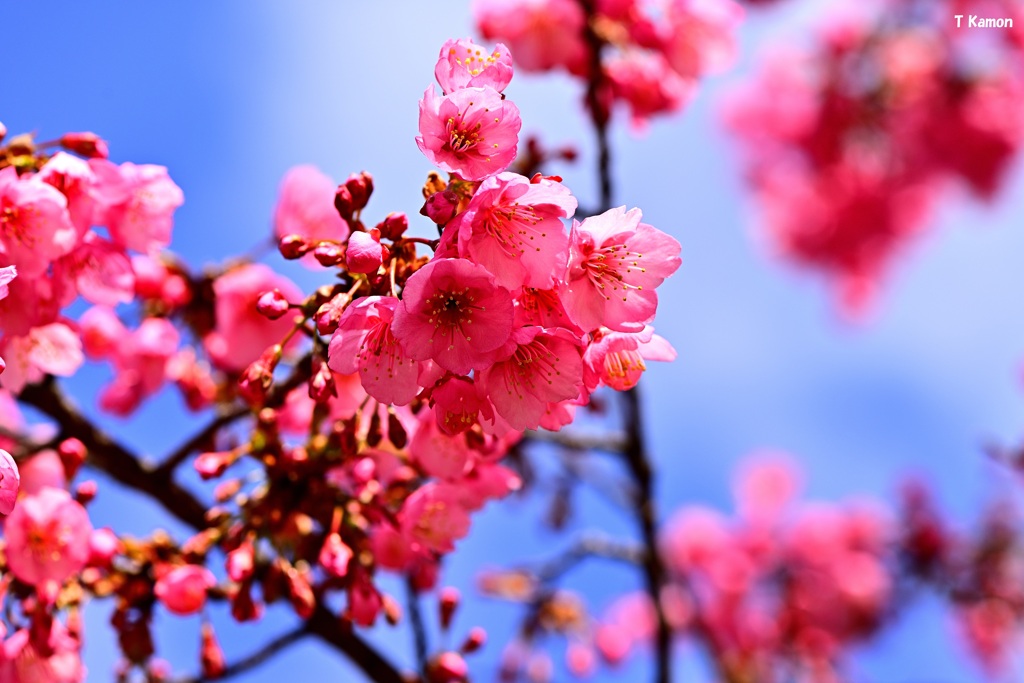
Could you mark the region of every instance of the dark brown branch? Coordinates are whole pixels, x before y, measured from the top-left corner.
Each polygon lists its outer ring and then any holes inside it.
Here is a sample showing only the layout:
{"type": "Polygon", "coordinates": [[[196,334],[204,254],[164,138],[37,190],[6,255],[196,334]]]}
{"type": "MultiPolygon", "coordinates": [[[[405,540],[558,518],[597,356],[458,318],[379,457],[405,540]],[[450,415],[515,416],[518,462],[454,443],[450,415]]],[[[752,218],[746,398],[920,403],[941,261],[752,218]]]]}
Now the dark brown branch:
{"type": "Polygon", "coordinates": [[[49,377],[42,383],[25,387],[18,398],[21,402],[34,407],[55,421],[60,431],[60,438],[77,438],[84,444],[88,452],[87,463],[106,473],[119,483],[146,494],[158,502],[167,512],[193,528],[202,529],[206,527],[206,507],[188,491],[168,477],[158,475],[155,470],[141,463],[132,452],[95,426],[68,402],[53,379],[49,377]]]}
{"type": "Polygon", "coordinates": [[[418,670],[421,674],[426,672],[429,646],[428,648],[427,636],[419,599],[419,595],[411,576],[407,576],[405,581],[406,589],[406,599],[410,620],[410,626],[413,634],[414,648],[418,670]]]}
{"type": "Polygon", "coordinates": [[[293,644],[308,636],[308,631],[305,626],[291,630],[281,635],[268,642],[251,654],[227,666],[223,674],[215,678],[193,677],[179,679],[174,683],[207,683],[214,680],[219,681],[227,680],[256,668],[293,644]]]}
{"type": "Polygon", "coordinates": [[[307,622],[307,630],[314,635],[343,653],[351,660],[375,683],[409,683],[407,679],[389,662],[342,623],[339,617],[321,605],[317,605],[313,614],[307,622]]]}

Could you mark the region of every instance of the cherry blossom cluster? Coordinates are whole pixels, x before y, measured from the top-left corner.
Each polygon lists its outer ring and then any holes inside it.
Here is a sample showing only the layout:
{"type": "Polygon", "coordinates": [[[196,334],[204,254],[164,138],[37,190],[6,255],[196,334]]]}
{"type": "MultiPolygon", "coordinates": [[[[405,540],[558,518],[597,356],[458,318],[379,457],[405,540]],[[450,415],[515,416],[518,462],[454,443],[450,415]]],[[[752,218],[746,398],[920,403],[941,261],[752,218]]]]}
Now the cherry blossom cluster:
{"type": "MultiPolygon", "coordinates": [[[[660,599],[675,637],[695,643],[704,651],[719,680],[772,682],[797,679],[820,683],[846,681],[847,666],[857,647],[881,635],[907,609],[922,587],[929,587],[947,604],[955,634],[989,676],[1004,676],[1009,670],[1024,624],[1024,584],[1021,573],[1024,545],[1019,516],[1004,505],[995,505],[976,530],[956,531],[943,519],[924,485],[909,482],[903,489],[899,506],[865,498],[845,503],[799,502],[800,474],[788,456],[765,452],[745,462],[735,482],[736,512],[730,516],[710,507],[691,505],[679,509],[661,530],[660,552],[671,574],[660,599]]],[[[569,590],[540,585],[536,573],[516,570],[492,572],[482,578],[481,587],[491,596],[533,604],[522,637],[506,646],[502,680],[541,683],[554,679],[554,666],[542,641],[546,635],[565,638],[565,668],[580,678],[594,674],[600,664],[615,668],[654,640],[656,616],[648,593],[629,593],[613,600],[598,617],[590,616],[583,598],[569,590]]]]}
{"type": "Polygon", "coordinates": [[[726,69],[736,56],[734,33],[743,16],[743,9],[731,0],[670,0],[664,3],[647,0],[477,0],[472,7],[479,30],[487,40],[502,40],[515,52],[517,64],[526,71],[563,70],[586,81],[598,78],[603,83],[599,103],[608,110],[617,101],[629,106],[633,123],[640,126],[650,117],[678,111],[691,100],[700,77],[726,69]],[[601,74],[594,74],[595,62],[600,65],[601,74]],[[595,61],[594,50],[603,52],[595,61]]]}
{"type": "MultiPolygon", "coordinates": [[[[420,102],[418,146],[435,166],[423,189],[422,223],[440,238],[411,237],[408,216],[392,212],[376,223],[363,223],[375,183],[365,171],[338,185],[312,166],[297,167],[285,174],[272,221],[281,256],[335,275],[310,295],[264,264],[246,258],[196,272],[166,249],[182,194],[162,167],[110,163],[105,143],[92,134],[70,134],[49,143],[18,135],[0,149],[0,347],[9,364],[0,381],[0,514],[6,514],[0,595],[6,602],[0,680],[76,683],[84,679],[80,609],[86,597],[115,598],[114,625],[123,657],[119,680],[168,681],[171,666],[159,657],[151,623],[158,612],[202,616],[200,665],[205,678],[220,675],[227,667],[208,615],[210,601],[225,602],[237,622],[258,621],[268,603],[286,601],[301,620],[328,619],[346,629],[401,619],[399,603],[376,585],[380,571],[404,574],[418,592],[436,587],[441,561],[469,531],[473,511],[520,488],[520,476],[500,461],[527,429],[561,429],[600,387],[632,389],[650,360],[672,360],[676,352],[651,327],[658,305],[657,287],[680,266],[680,244],[623,207],[570,223],[578,203],[557,176],[521,176],[507,170],[518,154],[519,110],[503,93],[513,75],[510,52],[501,44],[491,52],[467,39],[444,44],[434,71],[442,92],[430,87],[420,102]],[[210,427],[149,470],[65,403],[54,376],[71,377],[87,359],[110,367],[114,375],[97,396],[100,411],[127,418],[169,383],[176,386],[187,409],[218,411],[210,427]],[[160,531],[140,540],[93,527],[86,507],[98,492],[95,482],[73,482],[87,459],[132,485],[170,491],[163,502],[196,531],[181,542],[160,531]],[[209,506],[174,481],[175,468],[187,461],[211,485],[209,506]],[[26,425],[19,402],[53,419],[53,425],[26,425]],[[331,610],[335,593],[343,597],[340,614],[331,610]]],[[[432,653],[423,668],[431,683],[465,680],[463,656],[481,647],[484,635],[473,629],[459,647],[432,653]]],[[[447,629],[458,599],[442,591],[441,627],[447,629]]]]}
{"type": "Polygon", "coordinates": [[[1019,3],[998,1],[989,3],[943,2],[887,2],[875,17],[863,11],[833,16],[810,49],[787,48],[766,56],[756,77],[735,92],[726,109],[726,120],[744,149],[749,181],[756,193],[769,241],[785,258],[820,272],[836,283],[841,304],[852,313],[860,310],[869,300],[896,255],[927,226],[932,210],[948,187],[958,184],[980,200],[992,200],[1018,153],[1024,134],[1024,114],[1019,105],[1024,86],[1021,29],[976,32],[957,28],[954,14],[991,10],[993,16],[1019,16],[1019,3]]]}

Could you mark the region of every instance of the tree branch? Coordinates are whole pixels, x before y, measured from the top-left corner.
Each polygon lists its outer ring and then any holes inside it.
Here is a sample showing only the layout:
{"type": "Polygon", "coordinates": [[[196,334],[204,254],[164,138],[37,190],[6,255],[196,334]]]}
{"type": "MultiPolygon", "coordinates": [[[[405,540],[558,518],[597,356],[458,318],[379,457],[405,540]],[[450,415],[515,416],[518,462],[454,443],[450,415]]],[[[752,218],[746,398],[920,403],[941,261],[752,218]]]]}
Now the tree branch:
{"type": "Polygon", "coordinates": [[[249,655],[226,667],[225,672],[216,678],[207,678],[202,676],[177,679],[174,683],[207,683],[211,681],[223,681],[245,673],[261,665],[280,652],[309,635],[305,625],[287,632],[273,639],[249,655]]]}
{"type": "Polygon", "coordinates": [[[119,483],[146,494],[158,502],[168,512],[179,520],[196,529],[206,528],[206,507],[188,491],[168,477],[160,475],[153,469],[144,465],[132,452],[95,426],[68,402],[51,376],[39,384],[26,386],[18,397],[19,401],[35,408],[54,420],[59,428],[61,438],[77,438],[84,444],[88,452],[87,462],[110,476],[119,483]]]}

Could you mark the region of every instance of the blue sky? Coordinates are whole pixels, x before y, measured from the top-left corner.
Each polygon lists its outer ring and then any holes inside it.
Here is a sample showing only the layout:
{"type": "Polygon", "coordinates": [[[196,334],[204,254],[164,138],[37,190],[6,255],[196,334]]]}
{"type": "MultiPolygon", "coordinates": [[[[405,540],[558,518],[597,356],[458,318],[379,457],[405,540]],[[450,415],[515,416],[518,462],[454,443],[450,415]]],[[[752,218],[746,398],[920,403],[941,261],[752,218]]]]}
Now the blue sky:
{"type": "MultiPolygon", "coordinates": [[[[751,16],[742,33],[743,56],[736,70],[708,82],[691,108],[636,137],[621,118],[613,132],[617,202],[642,208],[646,221],[680,239],[684,266],[662,289],[658,330],[678,348],[679,361],[654,367],[644,380],[645,404],[659,476],[658,497],[663,512],[690,502],[729,508],[729,473],[744,455],[763,446],[788,450],[805,466],[810,498],[837,499],[864,494],[891,495],[901,475],[918,472],[932,482],[944,507],[966,522],[992,492],[1010,490],[1002,474],[984,459],[979,445],[989,440],[1012,442],[1024,429],[1021,371],[1024,354],[1024,322],[1021,317],[1024,176],[1017,167],[995,207],[977,206],[952,189],[934,223],[891,273],[874,316],[858,326],[841,321],[822,282],[775,261],[756,236],[756,212],[742,186],[736,153],[715,119],[718,94],[755,64],[759,45],[806,35],[807,18],[826,5],[789,0],[790,6],[751,16]]],[[[109,140],[114,160],[166,164],[187,198],[177,217],[173,248],[194,262],[216,261],[265,239],[280,177],[292,165],[312,162],[338,180],[364,168],[376,177],[371,216],[404,210],[425,235],[428,227],[418,216],[421,183],[431,166],[415,147],[417,101],[432,80],[433,61],[444,39],[472,34],[467,2],[316,3],[227,0],[215,3],[70,3],[45,0],[3,4],[0,15],[9,37],[0,118],[12,132],[36,129],[44,139],[69,130],[93,130],[109,140]]],[[[949,620],[932,604],[913,612],[875,652],[858,657],[855,670],[870,681],[973,681],[979,676],[950,636],[949,620]]],[[[557,169],[585,206],[595,204],[592,144],[580,107],[580,87],[561,76],[517,76],[506,94],[521,108],[525,132],[539,132],[551,144],[574,143],[582,152],[578,166],[557,169]]],[[[446,570],[446,581],[466,586],[481,567],[543,557],[562,541],[542,529],[537,505],[510,503],[489,507],[446,570]]],[[[106,418],[102,422],[142,451],[159,457],[191,428],[168,392],[153,401],[129,424],[106,418]]],[[[105,485],[92,512],[95,522],[142,533],[163,520],[149,505],[105,485]]],[[[300,671],[309,676],[347,671],[334,654],[308,642],[240,681],[259,683],[300,671]]],[[[182,672],[194,665],[199,623],[160,616],[160,651],[182,672]]],[[[102,604],[91,605],[86,655],[91,680],[107,680],[115,652],[102,604]]],[[[637,579],[621,569],[595,565],[573,575],[573,582],[600,607],[637,579]]],[[[477,600],[456,619],[457,634],[480,622],[491,627],[494,644],[511,631],[517,610],[477,600]]],[[[290,622],[285,610],[275,609],[265,626],[221,628],[229,659],[290,622]]],[[[597,501],[585,497],[570,528],[628,533],[630,528],[597,501]]],[[[401,661],[408,661],[408,634],[383,630],[373,635],[401,661]]],[[[481,674],[492,671],[499,649],[492,645],[472,661],[481,674]]],[[[638,680],[645,668],[641,664],[598,680],[638,680]]],[[[106,377],[106,369],[89,368],[77,386],[89,387],[106,377]]],[[[320,283],[315,273],[290,270],[307,290],[320,283]]],[[[683,651],[679,671],[701,671],[683,651]]]]}

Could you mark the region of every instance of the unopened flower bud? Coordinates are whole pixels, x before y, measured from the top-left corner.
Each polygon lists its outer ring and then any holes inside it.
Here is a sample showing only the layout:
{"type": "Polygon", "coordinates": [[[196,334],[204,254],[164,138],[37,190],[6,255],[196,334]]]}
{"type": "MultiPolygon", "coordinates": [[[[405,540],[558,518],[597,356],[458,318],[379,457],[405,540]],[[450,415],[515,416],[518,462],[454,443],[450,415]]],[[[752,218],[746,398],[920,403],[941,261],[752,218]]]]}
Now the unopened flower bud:
{"type": "Polygon", "coordinates": [[[262,604],[255,601],[252,596],[251,591],[251,583],[246,582],[235,591],[231,598],[231,613],[233,618],[237,621],[241,623],[258,620],[262,616],[263,608],[262,604]]]}
{"type": "Polygon", "coordinates": [[[94,529],[90,536],[89,547],[89,566],[101,568],[109,568],[114,558],[123,551],[123,545],[115,533],[109,528],[94,529]]]}
{"type": "Polygon", "coordinates": [[[347,575],[349,563],[353,556],[353,552],[349,546],[345,544],[338,532],[331,532],[326,538],[318,557],[319,562],[329,574],[342,579],[347,575]]]}
{"type": "Polygon", "coordinates": [[[372,176],[368,173],[364,171],[359,174],[353,174],[349,176],[344,185],[348,190],[352,199],[353,205],[353,210],[358,211],[366,206],[373,190],[373,183],[372,176]]]}
{"type": "Polygon", "coordinates": [[[383,262],[383,249],[380,243],[380,232],[374,229],[369,232],[355,232],[350,235],[348,242],[348,246],[345,257],[349,273],[376,273],[383,262]]]}
{"type": "Polygon", "coordinates": [[[85,505],[92,501],[96,497],[98,490],[98,485],[93,479],[79,483],[75,490],[75,498],[80,504],[85,505]]]}
{"type": "Polygon", "coordinates": [[[345,253],[341,246],[332,242],[320,242],[315,248],[313,252],[314,257],[323,267],[330,267],[340,264],[345,258],[345,253]]]}
{"type": "Polygon", "coordinates": [[[441,628],[446,631],[450,626],[453,617],[459,605],[461,597],[459,591],[453,587],[446,587],[441,591],[439,603],[439,617],[441,628]]]}
{"type": "Polygon", "coordinates": [[[402,609],[398,601],[389,595],[382,595],[382,608],[386,621],[393,626],[401,622],[402,615],[402,609]]]}
{"type": "Polygon", "coordinates": [[[465,654],[470,654],[482,648],[487,639],[486,631],[481,627],[473,627],[470,631],[462,645],[460,651],[465,654]]]}
{"type": "Polygon", "coordinates": [[[201,637],[201,665],[203,677],[209,679],[219,678],[223,675],[226,669],[225,657],[211,624],[205,621],[202,626],[201,637]]]}
{"type": "Polygon", "coordinates": [[[335,194],[334,205],[340,217],[346,221],[351,221],[355,207],[354,199],[346,183],[338,186],[335,194]]]}
{"type": "Polygon", "coordinates": [[[6,137],[7,131],[7,129],[5,125],[1,122],[0,123],[0,141],[1,141],[6,137]]]}
{"type": "Polygon", "coordinates": [[[90,132],[80,132],[76,133],[68,133],[62,136],[60,140],[61,146],[68,150],[85,157],[90,158],[107,159],[109,155],[107,144],[105,141],[95,134],[90,132]]]}
{"type": "Polygon", "coordinates": [[[223,452],[205,452],[196,457],[193,463],[194,467],[202,479],[207,480],[221,476],[226,469],[237,460],[239,454],[235,451],[227,451],[223,452]]]}
{"type": "Polygon", "coordinates": [[[257,312],[271,320],[275,320],[286,314],[289,308],[289,302],[279,290],[275,289],[262,293],[257,302],[257,312]]]}
{"type": "Polygon", "coordinates": [[[456,193],[450,189],[445,189],[444,191],[436,193],[427,198],[420,212],[423,215],[427,217],[437,225],[444,225],[450,221],[456,214],[459,199],[456,193]]]}
{"type": "Polygon", "coordinates": [[[318,331],[321,335],[330,335],[337,329],[338,323],[350,299],[347,294],[342,293],[337,295],[327,302],[321,305],[316,314],[315,318],[318,331]]]}
{"type": "Polygon", "coordinates": [[[381,237],[391,240],[397,240],[404,234],[408,227],[408,217],[403,213],[398,212],[396,213],[389,213],[376,227],[380,232],[381,237]]]}
{"type": "Polygon", "coordinates": [[[317,370],[310,379],[308,391],[309,397],[317,403],[325,403],[331,398],[337,396],[337,390],[332,372],[326,362],[321,362],[317,370]]]}
{"type": "Polygon", "coordinates": [[[65,471],[66,478],[70,481],[75,477],[79,469],[86,459],[87,451],[83,443],[78,438],[68,438],[61,442],[58,448],[58,452],[65,471]]]}
{"type": "Polygon", "coordinates": [[[264,351],[260,358],[250,364],[239,381],[239,394],[252,405],[262,404],[273,382],[273,374],[277,364],[282,355],[283,350],[280,344],[276,344],[264,351]]]}
{"type": "Polygon", "coordinates": [[[250,541],[246,540],[237,548],[227,554],[226,565],[227,574],[231,580],[240,583],[246,581],[252,576],[254,569],[254,546],[250,541]]]}
{"type": "Polygon", "coordinates": [[[439,654],[427,667],[427,680],[431,683],[458,683],[466,680],[468,669],[464,659],[459,653],[448,651],[439,654]]]}
{"type": "Polygon", "coordinates": [[[280,239],[278,247],[281,254],[286,260],[294,260],[301,257],[310,251],[314,247],[302,236],[297,234],[285,235],[280,239]]]}

